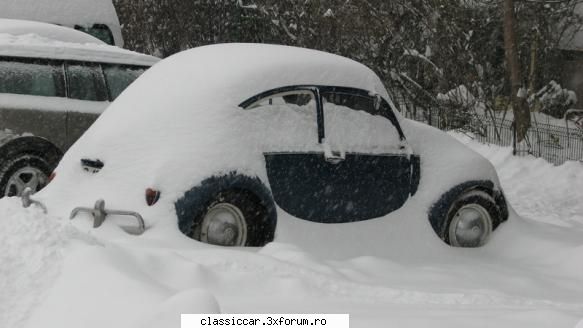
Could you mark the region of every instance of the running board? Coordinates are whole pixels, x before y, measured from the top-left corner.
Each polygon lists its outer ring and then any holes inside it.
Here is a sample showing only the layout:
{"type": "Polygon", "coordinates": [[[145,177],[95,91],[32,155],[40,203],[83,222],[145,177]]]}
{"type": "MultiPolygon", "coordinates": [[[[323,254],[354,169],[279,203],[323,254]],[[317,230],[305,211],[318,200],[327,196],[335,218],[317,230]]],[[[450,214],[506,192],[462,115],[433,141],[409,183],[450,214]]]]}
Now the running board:
{"type": "Polygon", "coordinates": [[[100,227],[106,219],[107,215],[111,215],[130,216],[134,217],[138,221],[138,225],[137,229],[129,229],[130,227],[127,227],[128,229],[123,229],[127,232],[134,235],[140,235],[144,233],[146,229],[145,226],[145,221],[139,213],[131,211],[115,210],[111,210],[105,209],[105,202],[102,198],[96,201],[96,202],[93,208],[82,207],[78,207],[73,209],[70,216],[70,220],[74,219],[80,212],[88,213],[92,215],[94,219],[93,227],[96,228],[100,227]]]}

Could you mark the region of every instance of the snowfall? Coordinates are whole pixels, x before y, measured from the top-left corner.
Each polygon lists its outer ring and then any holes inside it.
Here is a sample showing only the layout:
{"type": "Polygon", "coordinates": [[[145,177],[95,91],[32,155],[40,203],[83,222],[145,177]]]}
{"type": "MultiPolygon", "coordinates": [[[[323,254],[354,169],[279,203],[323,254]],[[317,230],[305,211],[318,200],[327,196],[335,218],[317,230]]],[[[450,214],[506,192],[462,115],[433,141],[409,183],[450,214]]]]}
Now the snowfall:
{"type": "Polygon", "coordinates": [[[556,327],[583,328],[583,165],[575,161],[556,167],[540,159],[512,156],[511,149],[480,144],[461,134],[451,135],[490,160],[496,167],[508,200],[516,212],[498,229],[485,247],[474,249],[451,248],[437,240],[394,240],[360,243],[368,237],[355,231],[355,238],[346,241],[355,255],[341,257],[334,253],[335,246],[324,235],[318,246],[277,240],[261,248],[223,248],[206,245],[187,239],[166,240],[163,233],[135,236],[118,234],[115,238],[103,238],[98,230],[81,230],[67,219],[48,216],[37,208],[22,209],[18,198],[0,200],[2,224],[0,231],[0,327],[53,327],[57,328],[100,327],[180,327],[180,313],[350,313],[350,327],[556,327]]]}

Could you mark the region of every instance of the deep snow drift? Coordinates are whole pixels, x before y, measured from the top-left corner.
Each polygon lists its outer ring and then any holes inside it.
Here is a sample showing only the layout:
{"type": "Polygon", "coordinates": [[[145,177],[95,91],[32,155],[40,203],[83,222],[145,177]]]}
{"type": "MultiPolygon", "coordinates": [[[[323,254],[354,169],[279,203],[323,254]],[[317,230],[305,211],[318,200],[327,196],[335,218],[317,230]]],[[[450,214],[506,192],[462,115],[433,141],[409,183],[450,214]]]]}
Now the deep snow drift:
{"type": "Polygon", "coordinates": [[[128,236],[108,225],[95,231],[88,226],[72,225],[66,220],[46,216],[36,209],[21,210],[18,199],[0,200],[0,215],[4,223],[0,233],[0,327],[178,327],[179,313],[316,313],[350,313],[352,327],[575,327],[583,316],[583,165],[571,162],[557,168],[541,160],[512,157],[509,149],[478,144],[461,135],[455,136],[491,160],[496,167],[509,202],[522,217],[514,215],[496,231],[489,244],[481,249],[456,249],[448,247],[435,238],[412,238],[416,231],[410,231],[402,238],[394,238],[394,233],[367,234],[367,223],[356,225],[351,238],[344,240],[342,249],[352,247],[354,254],[339,257],[333,234],[314,230],[313,234],[322,234],[320,244],[302,243],[302,223],[292,218],[285,217],[291,231],[297,230],[297,239],[278,240],[260,249],[227,249],[204,245],[181,236],[172,227],[163,227],[141,237],[128,236]]]}

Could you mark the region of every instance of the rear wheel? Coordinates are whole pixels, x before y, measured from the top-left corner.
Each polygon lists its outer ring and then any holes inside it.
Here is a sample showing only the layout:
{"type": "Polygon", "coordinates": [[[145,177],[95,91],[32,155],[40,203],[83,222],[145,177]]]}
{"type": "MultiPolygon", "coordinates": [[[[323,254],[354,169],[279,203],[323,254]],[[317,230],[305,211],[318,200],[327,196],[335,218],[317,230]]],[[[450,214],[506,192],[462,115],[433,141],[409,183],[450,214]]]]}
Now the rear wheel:
{"type": "Polygon", "coordinates": [[[259,178],[231,172],[226,174],[212,176],[202,181],[196,186],[189,190],[175,202],[178,227],[183,234],[189,237],[206,243],[224,246],[262,246],[273,241],[277,222],[276,206],[270,191],[259,178]]]}
{"type": "Polygon", "coordinates": [[[191,237],[202,242],[222,246],[258,246],[266,243],[265,238],[270,233],[263,230],[267,227],[264,226],[267,210],[261,203],[260,199],[250,192],[245,190],[236,190],[230,190],[222,191],[212,196],[204,210],[194,214],[192,221],[192,233],[191,237]]]}
{"type": "Polygon", "coordinates": [[[5,162],[0,165],[0,197],[21,196],[25,188],[31,188],[33,193],[42,189],[48,182],[48,178],[57,163],[52,163],[48,160],[40,156],[25,153],[17,156],[5,162]]]}

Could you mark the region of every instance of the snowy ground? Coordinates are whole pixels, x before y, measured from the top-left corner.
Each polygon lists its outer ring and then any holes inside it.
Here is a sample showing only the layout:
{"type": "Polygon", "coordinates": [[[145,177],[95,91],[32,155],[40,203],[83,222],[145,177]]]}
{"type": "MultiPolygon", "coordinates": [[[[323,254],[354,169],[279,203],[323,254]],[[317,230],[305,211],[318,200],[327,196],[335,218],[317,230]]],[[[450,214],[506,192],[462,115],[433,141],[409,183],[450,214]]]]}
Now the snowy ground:
{"type": "MultiPolygon", "coordinates": [[[[371,256],[366,248],[362,247],[360,256],[343,258],[326,254],[334,248],[324,240],[319,248],[280,242],[270,244],[260,249],[228,249],[206,246],[178,236],[173,241],[156,238],[164,233],[136,237],[122,236],[106,242],[97,231],[89,235],[80,232],[67,221],[46,217],[34,209],[20,210],[18,200],[1,200],[0,209],[3,225],[0,232],[0,327],[121,327],[179,327],[179,313],[350,313],[351,327],[575,327],[583,318],[583,165],[574,162],[556,168],[540,159],[511,157],[510,149],[478,144],[458,135],[459,139],[491,160],[497,169],[509,201],[521,217],[515,215],[497,230],[488,246],[478,249],[453,249],[434,241],[411,240],[386,241],[377,246],[393,249],[388,256],[371,256]]],[[[359,249],[358,238],[346,242],[359,249]]]]}

